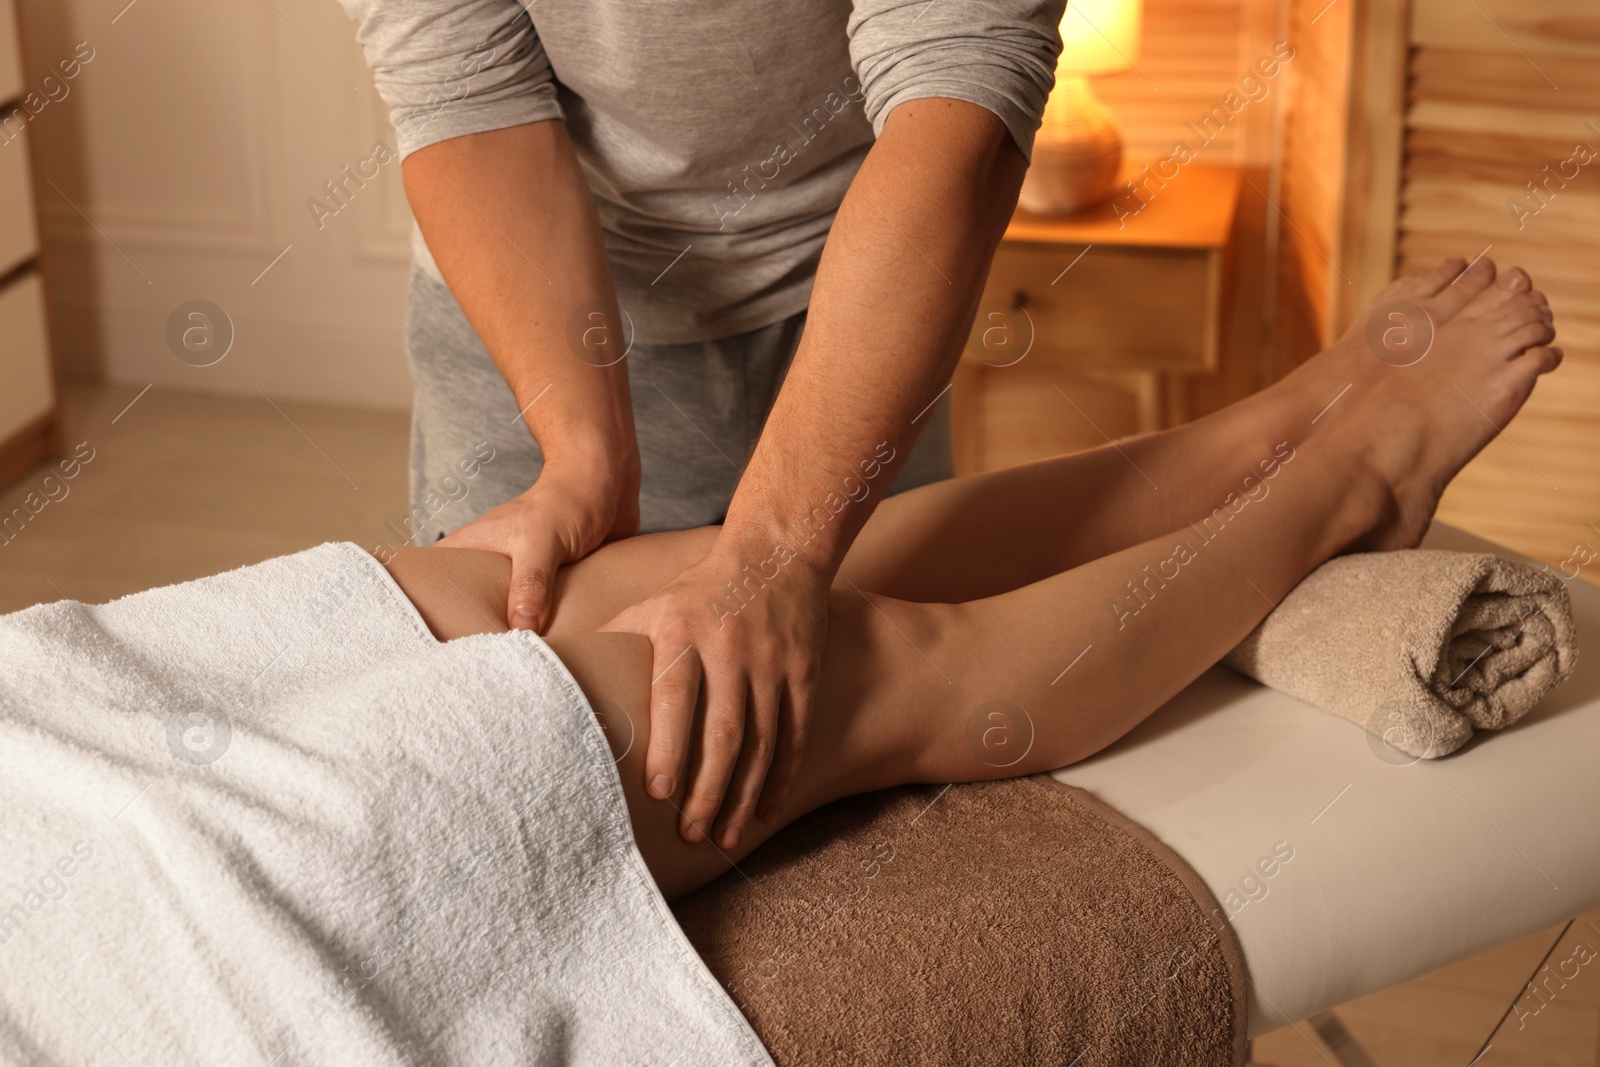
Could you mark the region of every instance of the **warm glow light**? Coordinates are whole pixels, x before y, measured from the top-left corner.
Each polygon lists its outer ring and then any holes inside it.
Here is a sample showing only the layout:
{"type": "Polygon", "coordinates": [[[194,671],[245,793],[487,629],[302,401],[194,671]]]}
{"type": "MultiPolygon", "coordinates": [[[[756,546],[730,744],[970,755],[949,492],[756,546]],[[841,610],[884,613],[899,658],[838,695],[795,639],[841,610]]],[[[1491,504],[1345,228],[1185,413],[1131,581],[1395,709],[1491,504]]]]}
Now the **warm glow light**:
{"type": "Polygon", "coordinates": [[[1069,0],[1060,28],[1064,46],[1057,69],[1064,73],[1093,75],[1126,71],[1138,60],[1142,12],[1142,0],[1069,0]]]}

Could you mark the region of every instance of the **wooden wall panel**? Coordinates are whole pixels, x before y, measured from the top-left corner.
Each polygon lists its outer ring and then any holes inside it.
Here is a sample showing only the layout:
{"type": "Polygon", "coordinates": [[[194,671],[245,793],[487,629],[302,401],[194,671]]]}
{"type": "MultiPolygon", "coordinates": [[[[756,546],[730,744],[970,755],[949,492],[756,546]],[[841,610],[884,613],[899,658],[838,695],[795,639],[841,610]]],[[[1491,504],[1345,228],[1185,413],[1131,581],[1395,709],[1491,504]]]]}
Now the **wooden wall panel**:
{"type": "MultiPolygon", "coordinates": [[[[1446,101],[1517,108],[1517,101],[1540,103],[1550,98],[1543,96],[1550,87],[1547,76],[1564,91],[1592,100],[1600,91],[1600,67],[1594,63],[1594,52],[1600,42],[1592,43],[1586,53],[1578,55],[1540,55],[1534,63],[1502,42],[1498,50],[1448,48],[1413,41],[1419,46],[1411,61],[1413,98],[1418,101],[1436,102],[1446,101]]],[[[1526,106],[1517,109],[1526,114],[1526,106]]]]}
{"type": "Polygon", "coordinates": [[[1458,0],[1416,0],[1411,43],[1421,48],[1479,49],[1484,51],[1547,58],[1564,55],[1591,61],[1600,45],[1600,10],[1592,0],[1475,0],[1465,5],[1458,0]]]}
{"type": "Polygon", "coordinates": [[[1292,65],[1294,103],[1285,123],[1283,200],[1292,211],[1293,225],[1285,238],[1309,284],[1320,325],[1330,314],[1344,176],[1347,165],[1346,137],[1350,58],[1348,46],[1352,5],[1337,5],[1324,9],[1317,25],[1310,22],[1317,14],[1315,1],[1294,5],[1290,39],[1297,51],[1292,65]]]}
{"type": "Polygon", "coordinates": [[[1312,1],[1291,4],[1288,37],[1296,52],[1290,65],[1290,99],[1284,117],[1280,188],[1277,192],[1277,205],[1281,210],[1277,257],[1277,322],[1274,373],[1275,378],[1324,346],[1333,334],[1338,305],[1335,287],[1350,284],[1339,272],[1341,221],[1344,213],[1353,3],[1326,5],[1312,1]]]}
{"type": "Polygon", "coordinates": [[[1475,0],[1475,11],[1452,0],[1416,0],[1412,29],[1411,88],[1406,127],[1404,177],[1397,230],[1400,267],[1405,273],[1425,269],[1447,255],[1488,255],[1501,265],[1522,264],[1549,297],[1568,363],[1538,389],[1524,412],[1458,479],[1446,496],[1440,515],[1551,562],[1564,560],[1578,541],[1600,548],[1600,335],[1600,125],[1600,10],[1592,0],[1475,0]],[[1580,144],[1598,154],[1587,166],[1568,164],[1580,144]]]}
{"type": "Polygon", "coordinates": [[[1279,199],[1282,227],[1276,274],[1278,323],[1272,350],[1274,376],[1284,373],[1343,333],[1372,296],[1393,277],[1394,223],[1400,178],[1409,9],[1406,0],[1287,0],[1289,40],[1296,50],[1290,94],[1284,111],[1279,199]]]}
{"type": "MultiPolygon", "coordinates": [[[[1258,0],[1145,0],[1141,54],[1136,70],[1094,79],[1094,91],[1113,110],[1124,132],[1126,158],[1139,162],[1167,156],[1176,140],[1194,141],[1184,124],[1207,114],[1232,90],[1257,56],[1250,49],[1258,36],[1249,30],[1267,7],[1258,0]]],[[[1267,137],[1270,109],[1252,105],[1202,152],[1201,160],[1220,163],[1264,163],[1267,156],[1267,137]]]]}

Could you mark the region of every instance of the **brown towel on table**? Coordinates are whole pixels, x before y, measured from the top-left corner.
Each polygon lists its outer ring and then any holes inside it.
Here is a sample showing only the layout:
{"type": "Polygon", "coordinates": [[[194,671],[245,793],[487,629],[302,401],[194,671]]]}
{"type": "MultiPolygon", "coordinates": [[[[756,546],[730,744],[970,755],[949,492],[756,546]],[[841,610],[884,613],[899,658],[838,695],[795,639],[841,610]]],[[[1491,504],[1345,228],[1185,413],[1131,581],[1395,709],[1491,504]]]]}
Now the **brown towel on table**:
{"type": "Polygon", "coordinates": [[[939,787],[909,787],[842,800],[798,821],[723,877],[674,906],[682,927],[780,1065],[979,1065],[1052,1064],[1061,1067],[1206,1067],[1244,1063],[1246,1023],[1244,972],[1237,940],[1210,891],[1184,862],[1144,830],[1080,790],[1042,778],[939,787]]]}
{"type": "Polygon", "coordinates": [[[1570,675],[1577,653],[1567,588],[1549,572],[1487,554],[1421,550],[1346,555],[1326,563],[1301,582],[1223,662],[1258,681],[1358,723],[1395,748],[1417,757],[1438,757],[1455,751],[1478,729],[1498,730],[1519,720],[1547,691],[1570,675]]]}

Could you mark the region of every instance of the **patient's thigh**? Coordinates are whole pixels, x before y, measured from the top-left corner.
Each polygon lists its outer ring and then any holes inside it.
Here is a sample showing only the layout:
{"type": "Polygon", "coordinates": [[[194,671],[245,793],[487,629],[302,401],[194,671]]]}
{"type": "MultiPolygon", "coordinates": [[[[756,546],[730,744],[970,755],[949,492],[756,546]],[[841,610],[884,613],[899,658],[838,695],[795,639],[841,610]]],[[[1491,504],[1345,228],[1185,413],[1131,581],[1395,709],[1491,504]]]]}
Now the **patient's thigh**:
{"type": "Polygon", "coordinates": [[[548,632],[549,637],[598,629],[626,608],[650,596],[706,555],[721,527],[701,527],[692,530],[645,534],[606,544],[586,558],[564,568],[558,573],[555,609],[548,632]]]}
{"type": "MultiPolygon", "coordinates": [[[[668,900],[673,900],[723,874],[779,828],[753,821],[734,850],[722,850],[707,842],[691,845],[682,840],[678,828],[689,775],[683,775],[672,798],[660,800],[645,793],[644,758],[650,735],[649,701],[651,650],[647,638],[623,633],[581,633],[551,638],[550,645],[581,686],[606,734],[618,772],[637,846],[656,883],[668,900]]],[[[784,823],[799,815],[809,804],[795,803],[785,812],[784,823]]]]}
{"type": "MultiPolygon", "coordinates": [[[[600,551],[589,562],[564,569],[557,625],[547,637],[551,648],[572,673],[589,700],[611,744],[638,847],[661,890],[672,899],[715,878],[774,831],[756,822],[735,851],[724,853],[707,844],[687,845],[678,834],[678,823],[689,775],[684,775],[673,798],[658,801],[644,793],[644,757],[648,742],[651,648],[648,639],[633,634],[588,632],[622,608],[682,570],[672,555],[704,551],[683,538],[663,534],[660,550],[600,551]]],[[[440,641],[481,633],[505,632],[504,609],[510,567],[504,557],[486,551],[431,548],[400,550],[386,566],[440,641]]]]}
{"type": "MultiPolygon", "coordinates": [[[[560,569],[556,581],[555,609],[545,636],[553,637],[598,629],[625,608],[650,595],[704,555],[716,534],[716,527],[645,535],[606,544],[584,559],[560,569]]],[[[506,619],[511,566],[508,558],[492,551],[436,547],[398,549],[388,557],[384,565],[439,640],[446,641],[473,634],[507,631],[506,619]]]]}

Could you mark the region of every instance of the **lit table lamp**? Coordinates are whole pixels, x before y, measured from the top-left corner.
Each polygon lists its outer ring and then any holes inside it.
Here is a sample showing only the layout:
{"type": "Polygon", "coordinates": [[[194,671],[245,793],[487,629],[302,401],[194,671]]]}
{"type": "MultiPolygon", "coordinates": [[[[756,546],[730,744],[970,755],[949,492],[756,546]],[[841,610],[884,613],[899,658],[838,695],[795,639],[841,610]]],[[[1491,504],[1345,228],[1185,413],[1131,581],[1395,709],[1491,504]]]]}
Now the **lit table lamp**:
{"type": "Polygon", "coordinates": [[[1032,213],[1048,215],[1066,214],[1101,203],[1111,196],[1122,164],[1122,136],[1109,109],[1093,93],[1087,77],[1130,70],[1138,59],[1142,9],[1141,0],[1070,0],[1060,26],[1063,48],[1057,67],[1055,86],[1048,100],[1034,146],[1032,162],[1019,194],[1019,206],[1032,213]]]}

